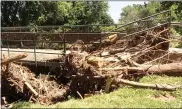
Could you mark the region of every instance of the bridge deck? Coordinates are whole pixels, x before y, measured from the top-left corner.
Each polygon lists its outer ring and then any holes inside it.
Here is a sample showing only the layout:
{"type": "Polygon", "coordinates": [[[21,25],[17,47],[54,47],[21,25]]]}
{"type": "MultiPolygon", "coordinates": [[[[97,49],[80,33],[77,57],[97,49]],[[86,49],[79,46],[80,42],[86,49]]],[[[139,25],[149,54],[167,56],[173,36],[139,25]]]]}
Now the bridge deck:
{"type": "MultiPolygon", "coordinates": [[[[43,62],[46,60],[58,58],[62,56],[61,54],[64,52],[62,50],[58,50],[44,49],[36,49],[36,58],[37,64],[45,65],[45,64],[47,65],[52,64],[50,63],[52,62],[48,63],[43,62]],[[47,53],[49,54],[46,54],[47,53]]],[[[22,61],[21,62],[25,63],[26,64],[35,64],[35,56],[34,49],[9,49],[9,56],[8,55],[8,49],[6,48],[1,48],[1,50],[2,54],[6,56],[7,57],[9,57],[10,55],[10,57],[15,56],[19,54],[27,53],[29,55],[25,58],[20,60],[22,61]]],[[[55,65],[55,64],[59,62],[53,62],[51,63],[55,65]]]]}

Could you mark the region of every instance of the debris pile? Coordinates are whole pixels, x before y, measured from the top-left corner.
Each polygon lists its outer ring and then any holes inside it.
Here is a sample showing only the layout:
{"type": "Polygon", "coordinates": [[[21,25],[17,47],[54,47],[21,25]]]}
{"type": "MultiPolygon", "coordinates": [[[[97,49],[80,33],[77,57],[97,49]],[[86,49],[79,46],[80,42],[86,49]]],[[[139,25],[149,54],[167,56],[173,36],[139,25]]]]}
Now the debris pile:
{"type": "Polygon", "coordinates": [[[175,86],[160,84],[146,84],[137,82],[139,78],[145,75],[156,73],[166,73],[172,74],[176,73],[182,75],[182,55],[174,52],[169,52],[169,43],[170,41],[169,36],[170,30],[168,25],[162,25],[146,31],[142,31],[136,34],[132,34],[121,37],[117,34],[112,34],[103,38],[100,43],[102,44],[94,43],[99,41],[93,41],[93,44],[85,44],[81,43],[81,47],[76,51],[71,51],[70,53],[66,54],[64,58],[60,58],[59,60],[64,62],[63,68],[58,69],[56,74],[56,78],[50,77],[49,75],[36,77],[34,73],[24,66],[18,65],[12,62],[20,59],[26,57],[26,55],[19,56],[8,59],[2,58],[2,71],[1,75],[2,81],[2,89],[6,88],[11,90],[11,92],[6,91],[2,93],[14,94],[25,98],[30,101],[37,102],[43,104],[49,104],[53,103],[67,99],[67,95],[83,98],[90,94],[94,94],[104,92],[108,92],[122,86],[119,84],[125,84],[137,87],[144,87],[157,89],[162,90],[176,90],[176,88],[180,88],[182,86],[175,86]],[[64,79],[70,80],[66,83],[60,83],[64,79]],[[13,89],[16,93],[12,92],[13,89]],[[85,49],[79,49],[83,47],[85,49]]]}
{"type": "MultiPolygon", "coordinates": [[[[104,89],[106,93],[110,90],[118,87],[120,83],[128,84],[129,85],[142,86],[154,88],[155,84],[154,85],[148,84],[140,84],[133,82],[138,80],[136,79],[148,74],[159,73],[172,74],[176,73],[182,75],[182,70],[181,55],[179,55],[180,59],[178,58],[174,58],[174,53],[168,52],[170,40],[169,37],[170,34],[168,25],[162,25],[147,31],[143,31],[137,34],[128,35],[124,37],[120,37],[116,34],[106,37],[101,41],[101,45],[95,44],[95,43],[91,45],[87,46],[87,51],[83,52],[73,51],[67,56],[66,66],[69,66],[68,70],[78,81],[74,80],[74,84],[78,83],[80,85],[77,90],[83,92],[83,89],[80,89],[80,87],[84,86],[87,80],[94,82],[98,79],[104,79],[105,83],[101,89],[104,89]],[[81,77],[83,79],[77,79],[81,77]],[[128,80],[122,80],[124,79],[130,79],[128,80]],[[132,79],[133,81],[128,81],[132,79]]],[[[156,89],[169,90],[174,90],[180,86],[176,86],[172,87],[163,85],[161,85],[165,87],[155,87],[156,89]]],[[[99,86],[100,86],[99,82],[94,84],[99,86]]],[[[84,93],[91,93],[87,91],[87,92],[82,93],[84,97],[84,93]]]]}
{"type": "Polygon", "coordinates": [[[48,76],[40,76],[36,78],[34,73],[32,72],[26,67],[12,63],[8,63],[22,58],[23,58],[27,56],[27,54],[22,54],[24,55],[19,55],[11,58],[9,59],[3,59],[2,63],[2,67],[1,71],[2,71],[1,75],[2,81],[2,86],[3,90],[2,91],[2,95],[6,93],[6,95],[9,95],[14,94],[11,96],[15,96],[17,95],[21,98],[23,98],[27,100],[43,104],[47,104],[56,103],[54,102],[65,100],[66,96],[66,95],[68,92],[68,87],[62,84],[58,84],[55,79],[48,76]],[[10,90],[8,89],[11,88],[10,90]]]}

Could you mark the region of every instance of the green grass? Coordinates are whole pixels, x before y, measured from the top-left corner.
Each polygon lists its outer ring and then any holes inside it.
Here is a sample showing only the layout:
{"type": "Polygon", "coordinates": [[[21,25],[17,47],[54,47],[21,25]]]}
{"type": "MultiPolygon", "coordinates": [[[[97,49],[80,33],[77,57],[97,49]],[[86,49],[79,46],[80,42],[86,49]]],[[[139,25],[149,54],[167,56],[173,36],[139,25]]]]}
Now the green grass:
{"type": "MultiPolygon", "coordinates": [[[[26,102],[20,102],[15,104],[14,107],[21,108],[68,108],[182,108],[182,91],[181,89],[176,91],[171,92],[154,90],[150,89],[145,89],[129,87],[124,87],[110,93],[109,94],[95,95],[91,97],[85,98],[84,100],[78,99],[71,99],[67,101],[63,102],[59,102],[59,103],[48,106],[38,105],[40,104],[34,104],[26,102]],[[164,100],[151,98],[157,95],[165,94],[166,93],[176,98],[173,100],[166,101],[164,100]]],[[[178,77],[158,76],[154,75],[152,76],[147,76],[141,79],[140,82],[155,83],[159,83],[178,84],[182,84],[182,77],[178,77]]]]}
{"type": "Polygon", "coordinates": [[[182,43],[179,39],[179,41],[171,41],[170,43],[170,47],[173,48],[182,48],[182,43]]]}

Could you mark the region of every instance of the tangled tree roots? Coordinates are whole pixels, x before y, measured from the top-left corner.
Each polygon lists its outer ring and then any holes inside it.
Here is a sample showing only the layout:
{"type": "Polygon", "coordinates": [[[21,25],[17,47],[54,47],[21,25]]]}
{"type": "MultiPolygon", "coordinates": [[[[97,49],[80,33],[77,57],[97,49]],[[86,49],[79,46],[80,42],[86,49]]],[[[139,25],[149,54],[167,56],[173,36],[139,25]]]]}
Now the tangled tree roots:
{"type": "Polygon", "coordinates": [[[7,66],[3,66],[2,74],[1,75],[3,79],[2,80],[2,89],[3,87],[2,95],[7,95],[15,94],[14,91],[18,95],[26,100],[27,100],[43,104],[47,104],[54,103],[57,101],[60,101],[65,100],[65,96],[68,92],[68,87],[57,83],[54,79],[47,76],[45,77],[41,77],[35,78],[35,75],[27,68],[13,63],[9,63],[7,66]],[[12,88],[7,93],[6,94],[6,90],[8,90],[8,88],[12,88]],[[3,89],[6,88],[7,88],[7,89],[3,89]]]}

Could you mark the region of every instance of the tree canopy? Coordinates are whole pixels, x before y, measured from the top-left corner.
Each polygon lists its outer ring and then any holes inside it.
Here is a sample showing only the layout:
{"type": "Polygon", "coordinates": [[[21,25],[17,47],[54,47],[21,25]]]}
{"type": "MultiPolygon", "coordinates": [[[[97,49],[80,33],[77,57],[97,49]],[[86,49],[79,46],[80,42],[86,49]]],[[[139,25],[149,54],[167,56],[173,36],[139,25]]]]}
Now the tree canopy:
{"type": "Polygon", "coordinates": [[[123,8],[121,13],[120,16],[120,23],[128,23],[132,21],[140,19],[146,17],[159,11],[158,7],[160,7],[161,6],[159,2],[149,2],[147,5],[146,3],[143,5],[139,4],[135,5],[134,3],[134,5],[130,5],[123,8]]]}
{"type": "MultiPolygon", "coordinates": [[[[119,20],[121,24],[125,24],[130,22],[136,20],[143,18],[155,13],[165,10],[171,10],[172,21],[175,22],[175,21],[179,22],[182,21],[182,2],[178,1],[151,1],[147,3],[146,3],[143,5],[130,5],[123,8],[121,14],[120,13],[120,18],[119,20]]],[[[153,20],[149,22],[150,24],[151,25],[155,23],[155,26],[157,21],[161,21],[161,19],[164,19],[165,21],[166,17],[164,16],[159,16],[161,15],[157,16],[157,19],[159,20],[153,20]]],[[[182,33],[182,32],[181,28],[177,27],[175,27],[175,30],[178,32],[182,33]]]]}
{"type": "Polygon", "coordinates": [[[64,25],[66,24],[71,25],[75,25],[80,24],[78,25],[89,24],[111,24],[113,23],[113,19],[107,14],[108,7],[108,3],[104,1],[71,1],[67,2],[49,1],[2,1],[1,4],[1,18],[2,26],[27,26],[32,24],[37,25],[64,25]]]}

